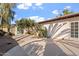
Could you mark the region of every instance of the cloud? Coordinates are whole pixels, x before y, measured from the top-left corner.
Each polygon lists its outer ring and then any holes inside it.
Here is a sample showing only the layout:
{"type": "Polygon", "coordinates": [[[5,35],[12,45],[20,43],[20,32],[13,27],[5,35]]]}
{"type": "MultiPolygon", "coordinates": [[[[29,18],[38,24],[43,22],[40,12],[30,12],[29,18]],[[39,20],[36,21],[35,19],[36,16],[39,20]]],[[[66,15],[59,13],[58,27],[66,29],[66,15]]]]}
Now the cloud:
{"type": "Polygon", "coordinates": [[[34,5],[38,6],[42,6],[42,3],[37,3],[34,5]]]}
{"type": "MultiPolygon", "coordinates": [[[[62,14],[62,10],[53,10],[52,13],[58,15],[62,14]]],[[[65,6],[64,9],[68,9],[71,10],[71,6],[65,6]]]]}
{"type": "Polygon", "coordinates": [[[34,3],[34,6],[33,3],[22,3],[16,6],[18,7],[16,8],[20,9],[27,10],[31,7],[34,9],[38,8],[37,7],[41,9],[43,9],[42,4],[43,3],[34,3]]]}
{"type": "Polygon", "coordinates": [[[50,20],[52,18],[47,18],[47,20],[50,20]]]}
{"type": "Polygon", "coordinates": [[[43,7],[41,6],[36,7],[36,6],[31,7],[34,9],[32,10],[36,10],[38,8],[42,10],[43,10],[43,7]]]}
{"type": "Polygon", "coordinates": [[[44,4],[42,3],[36,3],[35,6],[39,7],[37,8],[43,9],[42,5],[44,4]]]}
{"type": "Polygon", "coordinates": [[[14,15],[15,19],[17,16],[18,15],[14,15]]]}
{"type": "Polygon", "coordinates": [[[40,22],[45,20],[45,18],[44,17],[36,16],[29,16],[31,17],[27,17],[36,21],[36,22],[40,22]]]}
{"type": "Polygon", "coordinates": [[[18,7],[16,8],[25,10],[29,9],[30,6],[31,8],[32,4],[33,3],[29,3],[23,4],[23,3],[16,6],[18,7]]]}
{"type": "Polygon", "coordinates": [[[52,13],[55,14],[59,14],[59,10],[53,10],[52,13]]]}
{"type": "Polygon", "coordinates": [[[43,9],[43,7],[41,6],[38,8],[43,9]]]}
{"type": "Polygon", "coordinates": [[[71,6],[65,6],[64,9],[71,9],[71,6]]]}

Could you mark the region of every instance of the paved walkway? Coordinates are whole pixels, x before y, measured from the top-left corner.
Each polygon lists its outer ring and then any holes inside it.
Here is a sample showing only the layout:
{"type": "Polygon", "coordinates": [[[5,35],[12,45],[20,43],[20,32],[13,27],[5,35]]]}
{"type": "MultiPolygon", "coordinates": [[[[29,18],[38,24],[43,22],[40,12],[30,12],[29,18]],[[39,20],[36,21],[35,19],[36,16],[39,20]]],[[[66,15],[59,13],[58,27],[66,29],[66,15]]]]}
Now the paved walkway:
{"type": "Polygon", "coordinates": [[[11,50],[8,51],[7,53],[4,54],[4,56],[29,56],[32,55],[33,56],[33,55],[43,55],[42,51],[43,52],[43,50],[45,46],[45,42],[41,40],[41,38],[39,39],[38,38],[33,38],[33,36],[29,36],[25,38],[20,40],[20,41],[18,41],[19,45],[11,49],[11,50]],[[35,50],[37,46],[38,47],[37,50],[35,50]],[[36,51],[34,52],[34,50],[36,51]],[[36,45],[33,45],[36,44],[36,45]],[[35,49],[32,49],[35,48],[35,49]],[[35,43],[33,44],[33,43],[35,43]],[[34,47],[34,46],[36,46],[34,47]],[[42,47],[40,48],[40,47],[42,47]],[[42,49],[41,48],[42,48],[42,49]],[[32,53],[32,54],[31,54],[32,53]]]}
{"type": "Polygon", "coordinates": [[[61,48],[67,55],[72,56],[79,56],[79,41],[77,40],[60,40],[57,42],[54,43],[61,48]]]}
{"type": "Polygon", "coordinates": [[[18,45],[17,41],[14,39],[8,36],[2,36],[4,37],[0,37],[0,55],[2,55],[8,51],[12,48],[18,45]]]}
{"type": "Polygon", "coordinates": [[[42,40],[42,38],[38,39],[39,38],[33,38],[32,36],[28,36],[18,41],[19,45],[18,45],[10,50],[6,53],[3,55],[8,56],[41,56],[39,55],[44,56],[68,56],[66,55],[70,56],[74,56],[79,55],[79,41],[69,40],[61,40],[57,41],[49,39],[45,41],[46,40],[42,40]]]}
{"type": "Polygon", "coordinates": [[[66,54],[54,43],[50,38],[46,43],[44,54],[44,56],[66,56],[66,54]]]}
{"type": "Polygon", "coordinates": [[[4,54],[3,56],[27,56],[27,55],[23,49],[23,48],[18,45],[19,46],[16,46],[4,54]]]}

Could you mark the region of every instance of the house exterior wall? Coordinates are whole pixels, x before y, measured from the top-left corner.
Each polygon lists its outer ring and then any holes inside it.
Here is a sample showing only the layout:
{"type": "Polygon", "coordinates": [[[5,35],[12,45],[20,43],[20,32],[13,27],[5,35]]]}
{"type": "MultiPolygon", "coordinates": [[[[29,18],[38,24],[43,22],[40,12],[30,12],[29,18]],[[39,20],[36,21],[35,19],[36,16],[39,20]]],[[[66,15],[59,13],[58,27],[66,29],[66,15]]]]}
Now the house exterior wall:
{"type": "Polygon", "coordinates": [[[55,29],[56,33],[51,37],[56,40],[56,39],[62,39],[63,37],[64,39],[69,39],[70,38],[70,23],[69,22],[61,22],[61,23],[58,23],[58,27],[60,28],[56,31],[56,29],[55,29]],[[64,25],[63,25],[64,24],[64,25]],[[60,25],[61,25],[61,26],[60,25]],[[60,27],[59,26],[60,26],[60,27]]]}
{"type": "Polygon", "coordinates": [[[79,38],[73,38],[71,37],[71,22],[79,22],[79,17],[67,18],[67,19],[57,20],[57,21],[55,21],[54,22],[52,21],[53,22],[47,23],[47,24],[44,24],[45,27],[47,27],[48,30],[48,35],[51,36],[52,39],[58,40],[58,39],[62,39],[63,37],[64,39],[70,39],[71,40],[71,39],[79,39],[79,38]],[[52,32],[49,26],[51,26],[52,29],[52,32]],[[52,25],[52,26],[51,25],[52,25]]]}
{"type": "Polygon", "coordinates": [[[15,26],[11,27],[10,32],[14,34],[15,35],[17,35],[17,28],[18,27],[15,26]]]}
{"type": "Polygon", "coordinates": [[[44,26],[47,27],[48,31],[48,36],[52,37],[51,38],[56,40],[57,38],[57,40],[60,39],[65,38],[66,39],[70,38],[70,23],[68,22],[62,22],[58,23],[54,23],[50,25],[49,23],[47,26],[45,24],[44,26]]]}
{"type": "MultiPolygon", "coordinates": [[[[10,29],[11,30],[9,31],[15,35],[17,35],[17,27],[16,26],[12,26],[10,29]]],[[[2,27],[4,28],[0,28],[0,30],[2,30],[6,32],[8,32],[8,28],[6,27],[2,27]]]]}
{"type": "Polygon", "coordinates": [[[8,32],[8,28],[6,27],[5,26],[2,30],[6,32],[8,32]]]}

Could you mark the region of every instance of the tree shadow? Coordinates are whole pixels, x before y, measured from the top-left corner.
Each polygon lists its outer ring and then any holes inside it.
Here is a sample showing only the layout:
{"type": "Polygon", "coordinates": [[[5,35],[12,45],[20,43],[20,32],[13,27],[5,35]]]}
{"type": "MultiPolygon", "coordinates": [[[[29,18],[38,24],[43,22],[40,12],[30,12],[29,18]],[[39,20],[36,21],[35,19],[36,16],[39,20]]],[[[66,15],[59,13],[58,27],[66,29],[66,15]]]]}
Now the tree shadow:
{"type": "Polygon", "coordinates": [[[68,56],[62,51],[64,50],[62,50],[54,43],[53,42],[50,38],[46,43],[44,54],[44,56],[68,56]]]}
{"type": "Polygon", "coordinates": [[[4,55],[4,53],[5,53],[11,49],[12,48],[18,45],[18,42],[17,44],[16,40],[9,36],[1,36],[0,39],[0,56],[4,55]]]}
{"type": "Polygon", "coordinates": [[[64,41],[60,41],[60,43],[63,43],[71,46],[79,49],[79,44],[72,42],[64,41]]]}
{"type": "Polygon", "coordinates": [[[24,50],[27,54],[27,56],[39,56],[39,52],[43,49],[43,46],[37,43],[39,41],[34,41],[32,42],[31,42],[27,44],[24,46],[24,50]]]}
{"type": "MultiPolygon", "coordinates": [[[[61,43],[64,47],[68,49],[75,57],[77,55],[70,49],[63,43],[61,43]]],[[[70,46],[71,46],[71,45],[70,44],[70,46]]]]}
{"type": "Polygon", "coordinates": [[[61,41],[59,41],[63,46],[66,47],[69,51],[72,52],[74,56],[76,56],[76,52],[73,51],[72,49],[69,49],[69,47],[68,46],[70,46],[76,48],[76,49],[79,49],[79,44],[78,43],[76,43],[77,41],[72,42],[73,40],[61,40],[61,41]],[[66,45],[68,45],[67,47],[66,45]],[[65,44],[67,44],[65,45],[65,44]]]}
{"type": "Polygon", "coordinates": [[[40,44],[37,43],[44,40],[37,40],[35,41],[34,41],[24,44],[25,45],[21,47],[18,45],[19,46],[14,45],[17,46],[13,48],[6,53],[5,52],[4,56],[39,56],[39,52],[43,49],[43,46],[40,44]]]}
{"type": "Polygon", "coordinates": [[[22,35],[13,39],[16,39],[17,41],[21,41],[20,40],[29,36],[31,35],[23,35],[25,36],[22,35]]]}
{"type": "Polygon", "coordinates": [[[24,46],[26,46],[35,42],[45,41],[41,39],[42,40],[38,40],[32,41],[23,45],[24,46]]]}

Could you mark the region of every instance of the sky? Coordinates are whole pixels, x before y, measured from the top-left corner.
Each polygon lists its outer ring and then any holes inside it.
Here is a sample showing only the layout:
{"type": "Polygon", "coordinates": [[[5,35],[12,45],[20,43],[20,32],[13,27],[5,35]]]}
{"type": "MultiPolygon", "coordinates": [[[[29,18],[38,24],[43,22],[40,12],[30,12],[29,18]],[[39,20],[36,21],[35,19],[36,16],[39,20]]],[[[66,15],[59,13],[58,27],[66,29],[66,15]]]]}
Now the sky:
{"type": "Polygon", "coordinates": [[[19,3],[21,4],[17,4],[15,8],[13,9],[15,12],[16,13],[14,17],[15,17],[14,20],[13,22],[12,20],[12,24],[14,24],[16,20],[20,20],[22,18],[30,18],[36,21],[37,22],[48,20],[52,19],[53,18],[54,18],[65,9],[68,9],[74,12],[79,12],[79,3],[27,3],[23,4],[25,3],[19,3]]]}

